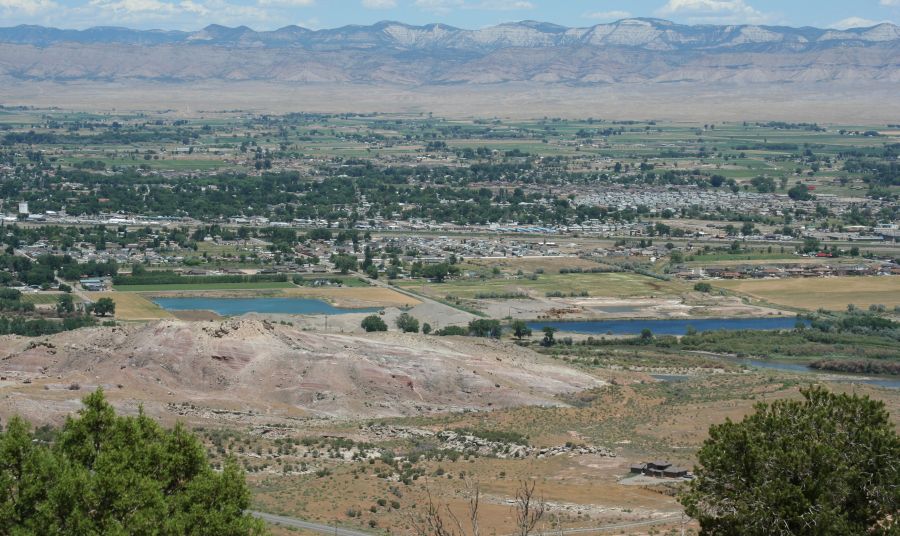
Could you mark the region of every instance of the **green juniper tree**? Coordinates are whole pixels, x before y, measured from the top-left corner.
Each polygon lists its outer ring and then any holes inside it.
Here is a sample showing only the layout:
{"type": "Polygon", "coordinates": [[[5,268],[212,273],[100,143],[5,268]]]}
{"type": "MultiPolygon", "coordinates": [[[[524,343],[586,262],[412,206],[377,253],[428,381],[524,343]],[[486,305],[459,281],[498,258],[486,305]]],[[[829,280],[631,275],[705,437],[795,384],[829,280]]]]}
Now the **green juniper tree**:
{"type": "Polygon", "coordinates": [[[105,297],[97,300],[92,306],[91,311],[95,314],[99,316],[105,316],[115,314],[115,301],[111,298],[105,297]]]}
{"type": "Polygon", "coordinates": [[[737,424],[730,421],[710,428],[710,436],[699,452],[697,474],[689,489],[680,499],[688,514],[699,521],[703,535],[767,536],[772,535],[900,535],[900,441],[882,402],[854,395],[832,394],[821,387],[802,390],[803,400],[780,400],[770,404],[757,404],[755,413],[737,424]]]}
{"type": "Polygon", "coordinates": [[[418,333],[420,328],[419,321],[408,313],[402,313],[396,320],[397,327],[404,333],[418,333]]]}
{"type": "Polygon", "coordinates": [[[370,315],[365,317],[361,323],[361,327],[367,332],[387,331],[388,327],[384,320],[377,315],[370,315]]]}
{"type": "Polygon", "coordinates": [[[520,319],[515,319],[517,320],[513,320],[510,326],[513,332],[514,337],[520,340],[526,337],[530,337],[532,334],[532,330],[525,321],[520,319]]]}
{"type": "Polygon", "coordinates": [[[210,468],[202,443],[180,424],[167,431],[142,412],[136,417],[117,416],[99,389],[83,399],[84,407],[75,418],[70,417],[51,443],[38,442],[26,421],[13,417],[0,434],[0,536],[49,534],[79,536],[88,534],[121,535],[216,535],[241,536],[263,534],[263,524],[245,513],[250,504],[250,495],[240,469],[232,462],[226,463],[223,471],[217,472],[210,468]]]}

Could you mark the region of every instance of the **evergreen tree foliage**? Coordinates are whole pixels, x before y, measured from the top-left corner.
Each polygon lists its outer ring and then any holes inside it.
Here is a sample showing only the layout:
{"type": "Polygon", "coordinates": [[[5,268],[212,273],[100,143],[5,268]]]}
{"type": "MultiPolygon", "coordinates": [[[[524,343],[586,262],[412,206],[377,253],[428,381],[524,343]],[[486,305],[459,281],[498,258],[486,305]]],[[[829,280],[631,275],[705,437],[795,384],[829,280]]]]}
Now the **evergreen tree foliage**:
{"type": "Polygon", "coordinates": [[[13,417],[0,434],[0,535],[197,535],[238,536],[263,534],[262,524],[244,512],[250,507],[250,495],[241,470],[230,461],[220,473],[210,468],[203,446],[195,436],[180,424],[167,431],[142,412],[136,417],[117,416],[99,389],[83,399],[84,407],[77,416],[68,418],[55,440],[48,444],[37,441],[26,421],[13,417]]]}
{"type": "Polygon", "coordinates": [[[690,488],[680,499],[688,514],[699,521],[703,535],[829,535],[900,534],[900,441],[882,402],[854,395],[832,394],[821,387],[802,390],[803,400],[780,400],[770,404],[757,404],[755,413],[738,423],[730,422],[711,427],[709,438],[699,452],[699,466],[690,488]]]}

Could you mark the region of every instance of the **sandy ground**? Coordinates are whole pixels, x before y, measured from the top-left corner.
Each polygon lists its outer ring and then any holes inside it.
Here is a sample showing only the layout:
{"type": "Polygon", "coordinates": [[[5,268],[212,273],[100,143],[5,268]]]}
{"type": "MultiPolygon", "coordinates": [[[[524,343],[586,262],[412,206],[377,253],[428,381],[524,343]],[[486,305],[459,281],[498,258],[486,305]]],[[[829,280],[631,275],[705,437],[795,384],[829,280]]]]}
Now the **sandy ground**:
{"type": "Polygon", "coordinates": [[[855,124],[884,122],[886,117],[900,117],[900,103],[894,86],[874,84],[864,90],[852,84],[721,85],[713,87],[695,84],[627,84],[572,87],[556,84],[545,85],[536,83],[426,87],[245,82],[217,82],[174,84],[146,82],[82,82],[62,83],[46,81],[25,82],[14,80],[0,83],[0,101],[5,105],[55,106],[63,108],[94,111],[173,110],[173,114],[196,115],[221,110],[236,110],[276,113],[304,111],[329,113],[360,112],[434,113],[447,117],[539,118],[543,116],[616,119],[649,119],[699,122],[710,120],[773,120],[855,124]]]}
{"type": "Polygon", "coordinates": [[[477,302],[485,313],[491,318],[502,318],[509,317],[529,320],[545,318],[574,320],[578,319],[649,318],[732,317],[767,316],[780,314],[778,310],[766,307],[746,304],[736,297],[708,297],[691,293],[686,299],[664,298],[541,298],[509,300],[481,300],[477,302]]]}
{"type": "Polygon", "coordinates": [[[326,300],[338,307],[347,308],[398,307],[413,307],[419,304],[419,300],[389,289],[381,287],[343,287],[341,288],[295,288],[282,290],[282,294],[293,297],[318,298],[326,300]]]}
{"type": "MultiPolygon", "coordinates": [[[[428,463],[426,467],[430,475],[408,486],[403,486],[398,509],[378,508],[376,513],[369,512],[374,497],[396,497],[387,489],[392,483],[357,475],[350,467],[336,467],[324,490],[299,494],[298,489],[310,490],[323,485],[315,480],[287,478],[279,480],[269,477],[250,477],[251,485],[258,483],[257,501],[270,509],[287,509],[302,517],[328,523],[336,518],[346,525],[366,528],[368,519],[378,520],[378,526],[396,534],[409,534],[407,518],[427,502],[427,493],[461,517],[467,510],[467,498],[471,496],[458,474],[472,475],[468,482],[481,488],[479,523],[483,534],[508,534],[514,523],[515,512],[511,501],[522,479],[536,479],[538,492],[545,502],[547,513],[541,527],[545,534],[553,534],[553,525],[558,517],[566,528],[589,527],[654,519],[679,520],[680,509],[673,497],[654,490],[652,486],[621,486],[618,479],[628,472],[628,461],[619,458],[586,455],[557,457],[541,460],[505,460],[486,458],[428,463]],[[364,511],[363,518],[352,521],[341,514],[349,509],[364,511]],[[438,478],[432,473],[439,467],[447,472],[438,478]]],[[[633,527],[626,531],[621,529],[610,533],[627,534],[647,534],[648,527],[633,527]]],[[[664,533],[656,526],[652,533],[664,533]]]]}
{"type": "MultiPolygon", "coordinates": [[[[410,298],[408,304],[417,303],[414,307],[388,307],[377,313],[385,322],[391,331],[396,331],[396,319],[403,313],[409,314],[420,321],[420,326],[427,322],[434,331],[450,325],[466,325],[472,320],[478,318],[474,315],[431,300],[423,302],[410,298]]],[[[375,313],[366,312],[362,313],[346,313],[338,315],[297,315],[247,314],[242,318],[259,319],[266,319],[277,322],[287,322],[300,329],[326,333],[364,333],[361,324],[364,318],[375,313]]],[[[185,317],[184,320],[197,320],[214,319],[205,317],[201,311],[195,316],[185,317]]],[[[398,292],[397,296],[404,296],[398,292]]]]}

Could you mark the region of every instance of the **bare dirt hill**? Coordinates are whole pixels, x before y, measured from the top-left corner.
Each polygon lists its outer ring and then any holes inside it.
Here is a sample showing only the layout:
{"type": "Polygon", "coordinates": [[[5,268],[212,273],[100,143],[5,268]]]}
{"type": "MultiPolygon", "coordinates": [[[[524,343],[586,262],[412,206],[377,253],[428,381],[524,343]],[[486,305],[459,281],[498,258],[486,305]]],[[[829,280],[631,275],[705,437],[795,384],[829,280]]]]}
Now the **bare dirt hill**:
{"type": "Polygon", "coordinates": [[[355,418],[394,416],[467,409],[484,410],[521,405],[559,404],[556,395],[602,385],[597,378],[553,363],[524,348],[492,341],[464,338],[444,338],[394,333],[346,335],[305,332],[293,327],[264,321],[243,319],[214,322],[161,321],[149,324],[111,328],[93,328],[34,339],[7,337],[0,340],[0,417],[20,412],[36,422],[55,420],[78,406],[77,401],[88,390],[102,385],[121,406],[135,408],[141,402],[149,413],[187,417],[262,418],[355,418]]]}

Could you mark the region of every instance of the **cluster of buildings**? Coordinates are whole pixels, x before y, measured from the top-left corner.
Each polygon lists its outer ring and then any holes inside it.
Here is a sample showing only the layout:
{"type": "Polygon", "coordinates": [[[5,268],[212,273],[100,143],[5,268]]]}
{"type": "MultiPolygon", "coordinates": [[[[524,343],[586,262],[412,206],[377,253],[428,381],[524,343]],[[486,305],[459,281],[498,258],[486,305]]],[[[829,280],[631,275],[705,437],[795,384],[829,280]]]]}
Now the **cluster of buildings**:
{"type": "Polygon", "coordinates": [[[78,282],[82,289],[93,292],[102,291],[107,290],[107,284],[108,280],[100,278],[89,278],[85,279],[82,279],[78,282]]]}
{"type": "Polygon", "coordinates": [[[126,265],[138,263],[144,263],[152,265],[180,265],[185,259],[185,254],[176,252],[170,253],[159,252],[151,248],[143,247],[140,243],[127,244],[123,246],[113,242],[108,242],[105,249],[97,249],[95,245],[90,243],[77,243],[73,248],[63,251],[54,245],[43,241],[38,241],[33,244],[21,246],[17,249],[27,256],[33,259],[45,254],[58,255],[67,254],[79,263],[86,263],[92,261],[100,263],[114,261],[120,265],[126,265]]]}
{"type": "MultiPolygon", "coordinates": [[[[705,211],[729,211],[776,216],[783,214],[785,210],[801,209],[814,213],[817,206],[825,206],[832,213],[840,215],[850,210],[851,206],[860,202],[860,198],[844,198],[828,194],[816,194],[813,200],[805,201],[795,200],[784,194],[743,191],[733,192],[727,188],[713,189],[704,189],[691,185],[649,188],[645,186],[633,187],[604,185],[596,190],[578,194],[575,199],[575,204],[604,207],[610,210],[636,210],[640,207],[645,207],[651,215],[661,214],[667,209],[677,212],[684,208],[697,207],[705,211]]],[[[865,201],[873,211],[877,211],[884,205],[884,201],[866,199],[865,201]]]]}
{"type": "Polygon", "coordinates": [[[798,277],[802,278],[840,276],[869,276],[900,275],[900,265],[885,262],[877,264],[838,264],[834,265],[820,264],[804,264],[776,266],[755,266],[751,265],[732,267],[706,267],[690,270],[678,271],[674,275],[679,278],[689,280],[696,280],[709,278],[720,279],[751,279],[784,278],[798,277]]]}
{"type": "Polygon", "coordinates": [[[496,258],[513,257],[556,256],[561,254],[561,247],[555,242],[535,240],[531,241],[505,238],[501,236],[487,238],[479,237],[471,238],[440,236],[390,235],[375,239],[372,244],[377,250],[392,251],[400,250],[404,253],[399,256],[405,260],[416,260],[406,252],[416,252],[419,259],[444,259],[452,255],[462,258],[496,258]]]}
{"type": "Polygon", "coordinates": [[[0,220],[6,223],[14,223],[20,221],[25,221],[31,223],[43,223],[57,225],[122,225],[153,226],[188,225],[202,223],[194,219],[183,217],[155,216],[127,215],[115,213],[102,213],[95,215],[86,215],[78,216],[70,215],[63,211],[29,212],[28,202],[21,202],[18,208],[18,214],[0,214],[0,220]]]}

